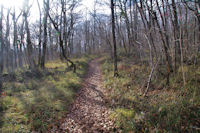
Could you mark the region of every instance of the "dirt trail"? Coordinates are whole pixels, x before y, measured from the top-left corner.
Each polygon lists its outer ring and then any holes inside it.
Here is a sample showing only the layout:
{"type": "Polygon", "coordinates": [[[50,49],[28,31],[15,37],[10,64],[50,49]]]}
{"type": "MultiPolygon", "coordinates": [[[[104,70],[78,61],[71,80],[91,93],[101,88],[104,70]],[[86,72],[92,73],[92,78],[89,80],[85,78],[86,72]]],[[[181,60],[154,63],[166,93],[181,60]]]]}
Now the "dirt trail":
{"type": "Polygon", "coordinates": [[[77,97],[65,118],[61,123],[58,128],[51,132],[56,132],[63,133],[61,132],[74,133],[103,133],[112,132],[113,130],[113,122],[109,120],[109,116],[110,110],[104,105],[106,104],[104,98],[103,87],[101,87],[101,73],[100,68],[98,63],[98,59],[93,59],[89,64],[89,69],[87,74],[84,80],[83,86],[80,90],[77,96],[77,97]]]}

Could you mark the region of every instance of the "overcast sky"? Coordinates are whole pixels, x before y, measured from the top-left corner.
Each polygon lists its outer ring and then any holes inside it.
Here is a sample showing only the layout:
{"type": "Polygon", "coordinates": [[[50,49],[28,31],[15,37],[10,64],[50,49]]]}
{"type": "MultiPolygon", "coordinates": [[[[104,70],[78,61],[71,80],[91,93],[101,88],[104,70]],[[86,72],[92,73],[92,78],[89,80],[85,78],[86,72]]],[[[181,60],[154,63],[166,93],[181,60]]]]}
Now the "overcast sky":
{"type": "MultiPolygon", "coordinates": [[[[24,0],[0,0],[0,4],[2,5],[3,3],[4,7],[15,7],[13,6],[20,8],[22,5],[24,0]]],[[[94,0],[82,0],[82,2],[83,6],[91,9],[93,6],[94,0]]],[[[37,7],[37,1],[35,0],[30,0],[30,3],[34,3],[34,7],[37,7]]],[[[43,0],[40,0],[38,1],[42,3],[43,0]]]]}
{"type": "MultiPolygon", "coordinates": [[[[15,9],[19,11],[19,9],[21,9],[24,0],[0,0],[0,5],[2,5],[5,7],[3,8],[15,7],[15,9]]],[[[86,14],[86,10],[87,8],[87,13],[91,12],[93,10],[94,6],[93,7],[94,3],[94,0],[82,0],[81,4],[80,9],[77,10],[82,11],[81,13],[84,14],[86,14]]],[[[31,12],[30,21],[34,21],[39,18],[39,13],[37,4],[37,0],[28,0],[30,1],[29,3],[33,5],[31,9],[31,12]]],[[[97,5],[97,9],[99,9],[99,12],[103,12],[106,13],[106,12],[108,13],[109,11],[107,6],[101,7],[103,6],[99,7],[97,5]]],[[[39,0],[39,1],[42,5],[43,0],[39,0]]]]}

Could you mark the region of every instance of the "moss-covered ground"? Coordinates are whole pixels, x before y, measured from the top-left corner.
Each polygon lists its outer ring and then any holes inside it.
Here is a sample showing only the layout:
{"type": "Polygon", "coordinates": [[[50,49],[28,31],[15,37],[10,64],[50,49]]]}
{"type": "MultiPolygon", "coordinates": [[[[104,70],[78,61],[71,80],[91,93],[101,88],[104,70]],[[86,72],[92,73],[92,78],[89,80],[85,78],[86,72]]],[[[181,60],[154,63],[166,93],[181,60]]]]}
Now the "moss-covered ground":
{"type": "Polygon", "coordinates": [[[67,112],[69,105],[73,102],[76,93],[79,89],[81,87],[82,79],[88,68],[88,63],[91,58],[90,56],[84,56],[80,58],[73,59],[77,66],[77,72],[75,73],[66,69],[67,67],[66,63],[59,60],[47,62],[45,71],[40,69],[34,70],[19,70],[10,74],[4,74],[4,81],[0,99],[0,132],[7,133],[11,133],[16,132],[20,133],[25,132],[27,133],[32,131],[43,132],[47,132],[49,127],[58,120],[62,118],[67,112]]]}

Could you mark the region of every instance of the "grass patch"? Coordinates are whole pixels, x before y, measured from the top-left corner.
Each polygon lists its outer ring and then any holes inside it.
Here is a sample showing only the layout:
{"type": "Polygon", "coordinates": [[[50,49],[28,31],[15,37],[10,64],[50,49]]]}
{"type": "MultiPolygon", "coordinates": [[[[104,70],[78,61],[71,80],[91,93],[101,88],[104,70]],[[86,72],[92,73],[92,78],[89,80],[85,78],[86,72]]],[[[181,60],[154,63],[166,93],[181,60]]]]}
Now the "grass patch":
{"type": "Polygon", "coordinates": [[[167,87],[165,85],[165,76],[161,75],[165,71],[162,66],[159,66],[159,72],[157,72],[152,81],[147,97],[143,98],[142,95],[144,91],[141,89],[145,82],[147,81],[150,70],[149,66],[142,63],[138,61],[133,62],[130,58],[120,55],[118,65],[119,73],[119,77],[113,77],[113,67],[112,60],[105,55],[101,60],[101,67],[103,76],[104,86],[107,90],[107,99],[109,99],[111,108],[113,108],[113,112],[110,117],[115,120],[115,124],[120,132],[198,132],[200,125],[200,88],[199,90],[200,82],[200,77],[199,70],[200,70],[198,66],[185,66],[184,68],[186,75],[187,85],[183,88],[182,73],[179,69],[176,76],[171,76],[170,81],[171,86],[167,87]]]}
{"type": "Polygon", "coordinates": [[[28,70],[24,71],[20,71],[13,73],[12,79],[9,77],[6,78],[11,80],[4,81],[3,86],[3,92],[0,98],[0,132],[6,133],[15,132],[29,132],[33,131],[42,132],[47,132],[50,125],[54,123],[57,120],[62,118],[66,114],[69,105],[73,102],[75,94],[81,86],[82,78],[86,72],[88,67],[88,63],[91,58],[90,56],[84,56],[78,59],[73,59],[77,66],[77,74],[66,70],[66,63],[59,61],[51,61],[46,64],[47,70],[38,70],[30,71],[28,70]]]}

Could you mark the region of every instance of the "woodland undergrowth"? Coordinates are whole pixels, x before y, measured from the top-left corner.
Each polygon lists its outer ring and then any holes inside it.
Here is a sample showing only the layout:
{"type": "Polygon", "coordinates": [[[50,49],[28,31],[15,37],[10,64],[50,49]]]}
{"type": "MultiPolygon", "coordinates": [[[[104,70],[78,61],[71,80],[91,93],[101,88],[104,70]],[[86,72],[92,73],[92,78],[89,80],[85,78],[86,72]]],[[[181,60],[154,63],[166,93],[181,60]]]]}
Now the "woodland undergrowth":
{"type": "Polygon", "coordinates": [[[59,60],[49,61],[46,65],[46,69],[28,70],[18,70],[10,74],[4,73],[4,79],[3,86],[0,99],[0,132],[6,133],[15,132],[25,132],[27,133],[33,131],[42,132],[46,132],[50,126],[63,117],[67,113],[68,107],[73,101],[76,93],[79,89],[81,87],[82,79],[88,68],[88,63],[92,56],[82,56],[81,58],[77,58],[73,59],[77,66],[77,72],[75,73],[68,69],[66,63],[59,60]]]}
{"type": "Polygon", "coordinates": [[[112,59],[108,56],[102,57],[101,62],[101,66],[103,77],[104,86],[107,91],[107,98],[110,103],[111,108],[114,110],[110,117],[115,120],[116,125],[121,132],[178,132],[198,132],[200,125],[200,87],[200,65],[185,65],[184,70],[185,68],[187,83],[184,88],[182,78],[181,67],[176,74],[170,77],[170,86],[165,86],[165,77],[160,73],[164,72],[164,66],[161,64],[159,64],[158,69],[154,75],[151,83],[149,91],[146,97],[143,97],[144,90],[150,71],[149,65],[147,63],[138,61],[137,59],[132,56],[127,57],[123,54],[120,54],[118,61],[118,65],[119,77],[113,77],[113,66],[112,59]]]}

